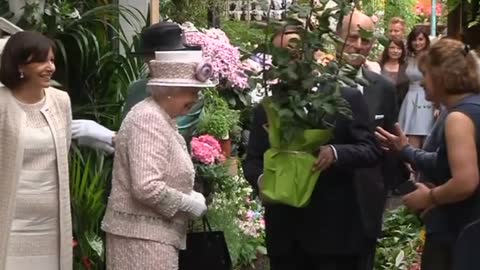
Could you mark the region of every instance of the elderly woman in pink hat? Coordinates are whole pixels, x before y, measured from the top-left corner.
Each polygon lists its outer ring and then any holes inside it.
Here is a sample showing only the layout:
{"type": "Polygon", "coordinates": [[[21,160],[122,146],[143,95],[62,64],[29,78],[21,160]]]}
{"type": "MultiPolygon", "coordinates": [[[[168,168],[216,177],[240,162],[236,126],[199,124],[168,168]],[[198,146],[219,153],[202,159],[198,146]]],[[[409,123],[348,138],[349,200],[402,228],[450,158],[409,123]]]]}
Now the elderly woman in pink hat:
{"type": "Polygon", "coordinates": [[[193,191],[195,171],[185,141],[177,130],[175,118],[187,113],[198,98],[199,90],[204,87],[216,86],[209,80],[213,68],[207,63],[203,62],[201,50],[155,52],[156,58],[149,63],[152,78],[148,81],[147,86],[151,96],[134,106],[127,115],[116,137],[116,151],[113,172],[112,189],[102,226],[106,234],[106,253],[107,269],[121,270],[142,269],[169,270],[178,269],[178,251],[185,248],[187,224],[189,219],[202,217],[207,209],[203,195],[193,191]]]}

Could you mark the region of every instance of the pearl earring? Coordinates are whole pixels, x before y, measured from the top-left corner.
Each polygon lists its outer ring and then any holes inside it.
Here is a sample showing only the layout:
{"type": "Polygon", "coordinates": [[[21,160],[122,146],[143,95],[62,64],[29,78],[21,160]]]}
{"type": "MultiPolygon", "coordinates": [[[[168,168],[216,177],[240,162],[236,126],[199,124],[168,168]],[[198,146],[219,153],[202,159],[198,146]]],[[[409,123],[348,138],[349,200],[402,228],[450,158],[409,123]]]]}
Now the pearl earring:
{"type": "Polygon", "coordinates": [[[21,79],[24,78],[24,74],[23,71],[20,70],[19,73],[20,73],[20,77],[21,79]]]}
{"type": "Polygon", "coordinates": [[[171,99],[171,96],[167,96],[167,99],[171,99]]]}

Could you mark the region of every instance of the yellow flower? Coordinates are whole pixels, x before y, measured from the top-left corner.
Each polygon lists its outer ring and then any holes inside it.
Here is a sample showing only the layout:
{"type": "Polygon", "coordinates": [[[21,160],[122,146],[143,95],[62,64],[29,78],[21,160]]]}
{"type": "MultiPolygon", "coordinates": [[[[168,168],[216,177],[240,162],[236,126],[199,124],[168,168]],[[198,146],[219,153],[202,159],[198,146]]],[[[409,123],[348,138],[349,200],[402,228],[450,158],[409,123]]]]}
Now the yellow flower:
{"type": "Polygon", "coordinates": [[[426,232],[425,227],[421,227],[423,228],[420,230],[419,237],[420,241],[421,239],[422,245],[422,246],[424,245],[426,237],[426,232]]]}

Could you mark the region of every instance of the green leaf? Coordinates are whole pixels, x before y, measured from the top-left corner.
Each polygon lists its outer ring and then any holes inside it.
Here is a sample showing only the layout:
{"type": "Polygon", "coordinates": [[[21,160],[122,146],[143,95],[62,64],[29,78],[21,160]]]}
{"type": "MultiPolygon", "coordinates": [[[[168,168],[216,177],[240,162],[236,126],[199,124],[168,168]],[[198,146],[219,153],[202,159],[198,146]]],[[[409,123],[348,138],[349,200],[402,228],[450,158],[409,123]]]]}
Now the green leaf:
{"type": "Polygon", "coordinates": [[[94,250],[97,256],[103,260],[104,250],[103,241],[100,237],[100,236],[90,231],[86,233],[86,238],[90,247],[94,250]]]}
{"type": "Polygon", "coordinates": [[[370,41],[374,39],[374,31],[367,30],[363,28],[360,25],[359,27],[359,34],[362,39],[370,40],[370,41]]]}
{"type": "Polygon", "coordinates": [[[396,257],[395,260],[395,266],[398,267],[402,264],[404,260],[405,254],[403,250],[400,250],[400,251],[396,257]]]}

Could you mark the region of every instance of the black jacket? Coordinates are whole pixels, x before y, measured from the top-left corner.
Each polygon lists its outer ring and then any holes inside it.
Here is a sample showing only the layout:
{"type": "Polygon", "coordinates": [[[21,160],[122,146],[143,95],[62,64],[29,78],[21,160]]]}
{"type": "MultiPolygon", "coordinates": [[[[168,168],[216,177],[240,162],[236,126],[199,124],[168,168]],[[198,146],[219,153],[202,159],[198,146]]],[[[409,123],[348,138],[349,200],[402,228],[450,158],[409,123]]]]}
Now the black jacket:
{"type": "MultiPolygon", "coordinates": [[[[359,190],[355,182],[355,173],[357,168],[375,167],[379,164],[382,154],[373,134],[373,127],[365,101],[360,92],[356,89],[346,88],[341,90],[343,97],[350,103],[353,119],[348,119],[339,116],[336,122],[333,140],[328,143],[335,147],[338,157],[337,162],[321,173],[308,206],[304,208],[296,208],[283,205],[266,205],[265,210],[265,215],[268,253],[274,255],[280,255],[290,251],[295,242],[299,243],[304,249],[315,254],[343,254],[356,253],[362,250],[365,240],[371,239],[365,232],[362,219],[371,217],[363,217],[361,209],[369,209],[374,208],[378,201],[383,200],[384,192],[373,192],[359,199],[358,193],[364,190],[376,190],[383,187],[381,175],[361,184],[363,189],[359,190]]],[[[269,147],[268,136],[264,126],[267,122],[266,115],[261,105],[254,109],[253,119],[246,159],[244,163],[244,172],[247,179],[256,190],[257,179],[263,172],[263,155],[269,147]]]]}

